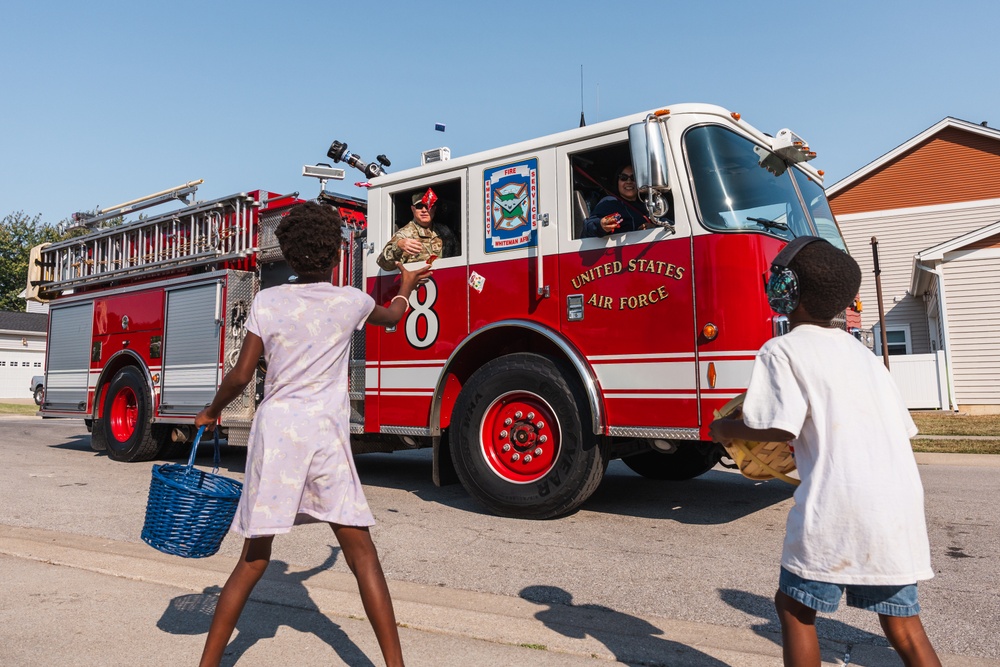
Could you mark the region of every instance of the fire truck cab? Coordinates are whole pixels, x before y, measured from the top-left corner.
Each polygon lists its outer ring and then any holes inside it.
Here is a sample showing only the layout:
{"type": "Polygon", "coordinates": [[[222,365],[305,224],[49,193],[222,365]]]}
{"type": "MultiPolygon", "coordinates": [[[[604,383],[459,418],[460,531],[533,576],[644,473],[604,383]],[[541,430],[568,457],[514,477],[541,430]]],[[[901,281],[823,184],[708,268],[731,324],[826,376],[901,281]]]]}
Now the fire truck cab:
{"type": "MultiPolygon", "coordinates": [[[[719,462],[724,451],[706,436],[714,410],[745,389],[756,350],[785,323],[769,309],[762,287],[772,258],[794,236],[817,235],[845,248],[806,143],[788,129],[768,136],[720,106],[688,104],[659,109],[450,160],[446,149],[434,151],[437,160],[394,174],[371,168],[367,202],[320,194],[351,219],[337,281],[355,286],[387,305],[398,289],[398,272],[381,269],[376,261],[395,233],[410,221],[414,195],[434,191],[434,224],[448,227],[457,240],[455,253],[435,259],[432,279],[410,296],[410,310],[395,329],[368,328],[356,334],[351,349],[351,428],[353,453],[432,447],[436,484],[456,478],[487,508],[501,515],[531,518],[553,517],[576,509],[597,487],[610,460],[620,458],[639,475],[662,480],[684,480],[703,474],[719,462]],[[593,216],[618,201],[638,222],[623,233],[605,233],[593,216]],[[624,166],[632,167],[639,198],[623,201],[617,182],[624,166]]],[[[256,191],[192,213],[190,230],[169,231],[166,217],[129,223],[41,249],[29,287],[52,301],[45,415],[84,417],[93,423],[93,439],[122,461],[155,457],[170,435],[185,441],[194,414],[206,404],[238,353],[243,318],[256,291],[289,279],[272,233],[282,213],[299,199],[256,191]],[[158,240],[171,253],[179,242],[202,263],[172,263],[156,254],[158,240]],[[99,283],[85,271],[115,273],[99,283]]],[[[252,388],[222,415],[231,443],[244,442],[258,396],[252,388]]],[[[342,159],[346,146],[336,141],[329,155],[342,159]]],[[[348,153],[350,166],[366,167],[348,153]]]]}

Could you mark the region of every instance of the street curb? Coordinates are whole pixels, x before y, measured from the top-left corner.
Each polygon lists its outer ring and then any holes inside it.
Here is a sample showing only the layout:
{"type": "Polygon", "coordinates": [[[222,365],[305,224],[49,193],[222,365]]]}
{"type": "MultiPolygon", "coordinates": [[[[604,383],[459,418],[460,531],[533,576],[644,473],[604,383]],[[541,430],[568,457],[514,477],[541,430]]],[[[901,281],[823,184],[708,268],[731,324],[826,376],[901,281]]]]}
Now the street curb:
{"type": "MultiPolygon", "coordinates": [[[[551,652],[610,661],[653,666],[672,663],[673,656],[663,654],[665,649],[679,653],[695,651],[734,666],[780,665],[781,657],[780,637],[775,633],[649,616],[638,618],[593,605],[577,607],[531,601],[515,597],[451,589],[399,581],[389,582],[400,627],[441,636],[515,646],[537,647],[551,652]],[[608,649],[608,636],[615,636],[614,651],[608,649]]],[[[0,554],[83,570],[121,579],[165,585],[192,593],[213,594],[228,576],[233,562],[228,558],[181,559],[160,553],[142,544],[0,524],[0,554]]],[[[309,575],[307,586],[309,600],[325,615],[353,619],[365,618],[353,575],[327,571],[309,575]]],[[[864,654],[866,664],[899,664],[892,650],[870,645],[849,646],[838,642],[822,641],[823,665],[844,665],[843,658],[850,650],[853,664],[864,654]]],[[[306,570],[291,568],[277,578],[266,575],[253,593],[254,601],[295,608],[281,576],[306,570]]],[[[960,667],[987,667],[996,661],[948,655],[945,664],[960,667]]]]}

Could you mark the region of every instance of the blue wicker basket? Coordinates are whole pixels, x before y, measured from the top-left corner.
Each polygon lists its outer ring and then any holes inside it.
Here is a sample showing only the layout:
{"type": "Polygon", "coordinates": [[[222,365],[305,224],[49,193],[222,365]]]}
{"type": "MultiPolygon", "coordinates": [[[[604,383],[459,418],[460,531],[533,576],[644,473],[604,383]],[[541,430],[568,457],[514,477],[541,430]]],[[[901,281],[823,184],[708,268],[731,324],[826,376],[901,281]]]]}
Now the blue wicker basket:
{"type": "Polygon", "coordinates": [[[200,558],[213,555],[218,551],[234,517],[242,490],[242,483],[216,474],[219,462],[219,442],[217,430],[215,435],[214,462],[215,466],[211,474],[193,468],[195,456],[205,428],[201,426],[196,436],[187,465],[175,464],[154,465],[141,538],[152,547],[162,552],[188,558],[200,558]]]}

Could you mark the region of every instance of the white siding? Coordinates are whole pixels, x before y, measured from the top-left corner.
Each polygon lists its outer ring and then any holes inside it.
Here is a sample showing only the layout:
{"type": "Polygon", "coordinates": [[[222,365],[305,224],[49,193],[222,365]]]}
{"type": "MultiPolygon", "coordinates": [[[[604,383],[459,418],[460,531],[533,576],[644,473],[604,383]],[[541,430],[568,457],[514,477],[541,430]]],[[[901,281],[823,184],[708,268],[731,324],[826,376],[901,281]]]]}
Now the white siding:
{"type": "Polygon", "coordinates": [[[943,266],[949,335],[956,402],[960,405],[1000,405],[1000,254],[996,251],[981,251],[965,257],[945,262],[943,266]]]}
{"type": "Polygon", "coordinates": [[[838,217],[838,223],[851,254],[858,262],[864,274],[860,293],[864,308],[862,315],[862,329],[869,329],[879,321],[872,253],[870,241],[872,236],[877,236],[883,298],[887,328],[897,324],[910,324],[912,352],[918,354],[931,352],[926,314],[922,298],[908,296],[914,254],[1000,220],[1000,203],[992,200],[986,205],[958,205],[947,209],[939,206],[846,215],[838,217]]]}

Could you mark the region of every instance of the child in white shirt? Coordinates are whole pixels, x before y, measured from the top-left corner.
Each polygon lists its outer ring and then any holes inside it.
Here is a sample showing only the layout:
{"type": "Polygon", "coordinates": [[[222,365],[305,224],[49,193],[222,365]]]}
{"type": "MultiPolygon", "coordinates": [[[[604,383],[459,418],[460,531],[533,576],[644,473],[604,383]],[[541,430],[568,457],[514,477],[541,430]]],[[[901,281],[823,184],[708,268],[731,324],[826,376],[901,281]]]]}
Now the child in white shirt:
{"type": "Polygon", "coordinates": [[[801,482],[787,520],[776,606],[781,624],[785,665],[820,665],[819,643],[814,624],[817,611],[832,614],[846,589],[848,605],[877,612],[885,635],[906,665],[937,666],[941,665],[920,621],[916,582],[933,577],[924,513],[922,486],[909,440],[917,431],[894,383],[881,361],[849,334],[833,326],[831,320],[854,300],[861,281],[860,268],[850,256],[818,237],[798,237],[775,258],[767,288],[769,301],[776,312],[788,315],[791,333],[769,340],[758,352],[740,419],[717,419],[709,429],[714,440],[792,441],[801,482]]]}

